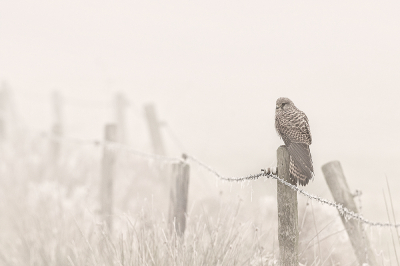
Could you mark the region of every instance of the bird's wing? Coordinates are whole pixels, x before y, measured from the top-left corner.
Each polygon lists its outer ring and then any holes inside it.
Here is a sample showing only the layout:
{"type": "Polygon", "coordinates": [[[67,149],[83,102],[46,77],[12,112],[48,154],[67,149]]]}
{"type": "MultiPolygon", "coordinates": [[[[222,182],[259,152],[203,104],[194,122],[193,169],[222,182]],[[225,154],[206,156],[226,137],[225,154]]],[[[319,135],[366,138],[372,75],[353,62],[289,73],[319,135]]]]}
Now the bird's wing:
{"type": "Polygon", "coordinates": [[[312,159],[309,147],[310,146],[305,143],[296,143],[292,142],[287,148],[290,155],[292,156],[295,163],[301,172],[306,176],[312,177],[311,176],[313,172],[313,166],[312,159]]]}
{"type": "Polygon", "coordinates": [[[312,139],[309,125],[307,116],[300,110],[285,113],[285,117],[280,119],[280,123],[281,127],[285,128],[285,132],[287,136],[291,142],[304,143],[311,145],[312,139]]]}
{"type": "Polygon", "coordinates": [[[308,119],[304,112],[300,111],[299,114],[299,120],[298,118],[299,127],[300,131],[304,134],[304,138],[305,136],[307,140],[306,144],[311,145],[312,141],[312,138],[310,129],[308,119]]]}

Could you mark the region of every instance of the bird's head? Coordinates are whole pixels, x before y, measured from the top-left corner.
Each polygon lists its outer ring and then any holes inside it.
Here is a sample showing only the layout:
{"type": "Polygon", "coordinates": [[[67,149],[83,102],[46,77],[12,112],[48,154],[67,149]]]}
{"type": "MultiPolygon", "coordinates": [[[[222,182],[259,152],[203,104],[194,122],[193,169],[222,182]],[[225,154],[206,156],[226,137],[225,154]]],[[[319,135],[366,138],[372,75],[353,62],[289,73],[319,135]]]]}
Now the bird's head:
{"type": "Polygon", "coordinates": [[[289,99],[285,97],[281,97],[277,99],[276,104],[276,109],[279,110],[279,109],[283,110],[287,110],[291,108],[295,107],[292,101],[289,99]]]}

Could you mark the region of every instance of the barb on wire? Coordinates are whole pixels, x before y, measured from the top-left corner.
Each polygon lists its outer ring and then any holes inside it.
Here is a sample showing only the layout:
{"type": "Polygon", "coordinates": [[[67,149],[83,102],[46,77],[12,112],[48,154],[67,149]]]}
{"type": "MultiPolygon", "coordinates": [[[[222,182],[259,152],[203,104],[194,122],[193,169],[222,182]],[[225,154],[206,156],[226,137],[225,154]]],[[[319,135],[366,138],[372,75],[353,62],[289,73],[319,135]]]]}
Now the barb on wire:
{"type": "Polygon", "coordinates": [[[363,223],[367,224],[371,226],[388,227],[400,227],[400,224],[396,224],[376,222],[371,221],[365,218],[361,215],[350,210],[346,208],[341,204],[336,203],[320,197],[309,193],[298,187],[282,179],[277,175],[277,170],[274,174],[269,168],[268,170],[262,169],[262,172],[254,175],[250,175],[242,177],[225,177],[221,175],[216,171],[207,165],[190,155],[184,155],[189,159],[196,163],[213,174],[218,178],[222,180],[234,182],[242,182],[248,180],[253,180],[258,179],[261,177],[265,177],[275,179],[295,191],[313,200],[332,207],[336,208],[342,216],[346,219],[354,219],[358,220],[363,223]]]}

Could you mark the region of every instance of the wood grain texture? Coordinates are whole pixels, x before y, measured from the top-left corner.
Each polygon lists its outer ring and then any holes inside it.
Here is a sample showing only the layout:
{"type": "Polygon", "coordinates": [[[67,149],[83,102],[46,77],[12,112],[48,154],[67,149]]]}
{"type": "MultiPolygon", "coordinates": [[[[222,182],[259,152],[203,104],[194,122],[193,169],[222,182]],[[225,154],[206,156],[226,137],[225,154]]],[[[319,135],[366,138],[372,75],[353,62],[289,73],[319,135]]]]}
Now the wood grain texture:
{"type": "Polygon", "coordinates": [[[169,216],[169,221],[171,229],[175,231],[179,237],[184,234],[186,227],[186,219],[187,209],[188,195],[189,181],[190,167],[188,163],[182,162],[177,163],[173,163],[171,167],[172,167],[171,176],[170,199],[169,216]]]}

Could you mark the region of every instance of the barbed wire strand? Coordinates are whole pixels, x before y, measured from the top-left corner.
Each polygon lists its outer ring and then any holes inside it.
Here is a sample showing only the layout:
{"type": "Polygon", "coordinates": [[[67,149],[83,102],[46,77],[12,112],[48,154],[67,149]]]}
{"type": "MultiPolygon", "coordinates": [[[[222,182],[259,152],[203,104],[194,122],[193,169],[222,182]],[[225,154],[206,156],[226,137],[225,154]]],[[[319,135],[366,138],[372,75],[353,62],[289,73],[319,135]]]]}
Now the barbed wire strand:
{"type": "MultiPolygon", "coordinates": [[[[239,177],[228,177],[220,175],[218,172],[206,164],[197,159],[191,155],[183,154],[183,160],[190,160],[208,171],[221,180],[231,182],[241,182],[260,179],[262,177],[275,179],[298,193],[304,195],[310,199],[332,207],[336,208],[339,212],[346,220],[355,219],[371,226],[386,227],[392,227],[399,228],[400,224],[383,223],[379,222],[373,222],[363,217],[363,216],[348,209],[339,204],[309,193],[298,187],[278,177],[276,173],[269,168],[267,169],[262,169],[260,173],[239,177]]],[[[54,134],[42,134],[42,136],[58,141],[78,143],[79,144],[88,144],[98,146],[102,146],[113,149],[121,149],[142,157],[150,158],[158,160],[172,161],[177,162],[182,162],[182,159],[160,155],[145,153],[134,149],[129,146],[114,142],[101,141],[85,140],[55,136],[54,134]]]]}
{"type": "Polygon", "coordinates": [[[162,155],[147,153],[134,149],[130,146],[115,142],[108,141],[88,140],[74,138],[57,136],[53,134],[42,134],[41,136],[55,141],[64,142],[74,143],[82,145],[89,145],[103,147],[116,150],[122,150],[141,157],[159,160],[178,162],[182,160],[174,157],[170,157],[162,155]]]}
{"type": "Polygon", "coordinates": [[[298,187],[278,177],[278,175],[274,173],[269,169],[268,170],[262,169],[261,173],[236,178],[234,177],[225,177],[221,175],[216,171],[207,165],[190,155],[186,155],[188,159],[189,159],[210,172],[220,179],[225,181],[242,182],[242,181],[259,179],[261,177],[265,177],[275,179],[295,191],[309,198],[310,199],[332,207],[336,208],[342,216],[344,216],[346,220],[355,219],[360,221],[371,226],[388,227],[400,227],[400,224],[383,223],[379,222],[373,222],[365,218],[361,215],[350,210],[346,208],[341,204],[336,203],[320,197],[309,193],[298,187]]]}
{"type": "Polygon", "coordinates": [[[221,175],[216,171],[204,163],[194,157],[193,156],[184,154],[184,156],[183,157],[188,159],[196,163],[213,174],[221,180],[232,182],[241,182],[251,180],[256,180],[263,176],[266,176],[266,173],[262,172],[254,175],[250,175],[241,177],[226,177],[221,175]]]}

